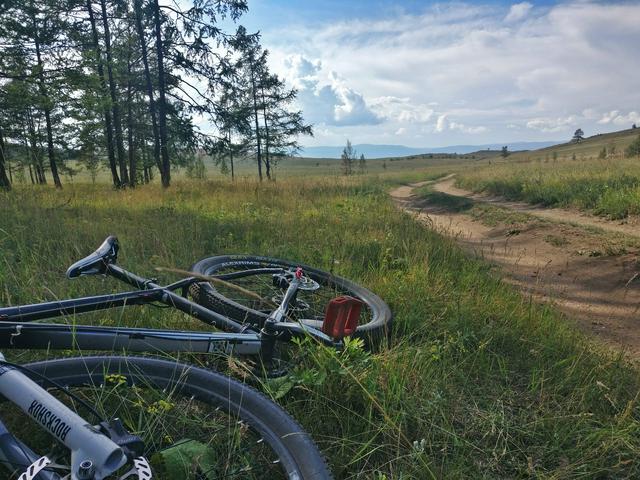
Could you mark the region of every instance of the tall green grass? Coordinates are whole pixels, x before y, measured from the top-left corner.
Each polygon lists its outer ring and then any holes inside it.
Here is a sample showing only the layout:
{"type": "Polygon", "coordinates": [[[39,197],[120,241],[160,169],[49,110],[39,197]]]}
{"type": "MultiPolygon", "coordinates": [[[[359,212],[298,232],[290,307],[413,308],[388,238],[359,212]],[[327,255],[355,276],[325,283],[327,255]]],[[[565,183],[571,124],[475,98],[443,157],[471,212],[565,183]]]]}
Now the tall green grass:
{"type": "MultiPolygon", "coordinates": [[[[68,282],[62,277],[67,264],[92,250],[108,233],[118,234],[122,244],[120,264],[144,275],[157,266],[189,267],[193,261],[211,254],[248,253],[296,259],[344,275],[372,289],[389,303],[396,317],[392,344],[371,355],[353,344],[340,353],[305,343],[298,348],[298,364],[286,378],[265,382],[265,388],[315,437],[338,478],[632,478],[640,476],[640,419],[638,371],[618,356],[599,351],[550,308],[537,305],[500,281],[483,262],[467,257],[453,242],[426,229],[395,209],[380,182],[363,178],[349,179],[279,181],[275,184],[180,183],[166,191],[152,185],[127,192],[79,185],[60,191],[20,187],[10,193],[0,193],[0,304],[10,305],[119,289],[119,285],[97,277],[68,282]]],[[[179,327],[197,326],[179,313],[146,307],[91,314],[81,319],[88,322],[179,327]]]]}
{"type": "Polygon", "coordinates": [[[509,199],[522,200],[530,203],[548,206],[571,207],[591,211],[596,214],[618,219],[640,214],[640,162],[636,159],[601,160],[597,159],[573,160],[569,159],[555,161],[537,161],[508,163],[473,169],[465,169],[459,177],[458,184],[462,187],[504,196],[509,199]]]}

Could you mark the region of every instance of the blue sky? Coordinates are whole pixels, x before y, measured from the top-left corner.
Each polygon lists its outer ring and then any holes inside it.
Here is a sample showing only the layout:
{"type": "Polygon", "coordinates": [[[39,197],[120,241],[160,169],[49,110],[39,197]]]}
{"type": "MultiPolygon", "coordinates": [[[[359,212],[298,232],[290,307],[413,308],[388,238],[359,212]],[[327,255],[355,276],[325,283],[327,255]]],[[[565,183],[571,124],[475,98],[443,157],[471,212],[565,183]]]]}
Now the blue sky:
{"type": "Polygon", "coordinates": [[[348,138],[355,143],[376,143],[424,146],[566,139],[580,126],[588,135],[626,128],[640,121],[640,55],[636,52],[640,41],[640,2],[592,2],[583,0],[562,2],[447,2],[370,0],[338,1],[249,0],[250,11],[240,21],[251,30],[261,30],[264,44],[271,52],[270,67],[299,90],[299,105],[315,127],[316,137],[302,140],[305,145],[341,145],[348,138]]]}

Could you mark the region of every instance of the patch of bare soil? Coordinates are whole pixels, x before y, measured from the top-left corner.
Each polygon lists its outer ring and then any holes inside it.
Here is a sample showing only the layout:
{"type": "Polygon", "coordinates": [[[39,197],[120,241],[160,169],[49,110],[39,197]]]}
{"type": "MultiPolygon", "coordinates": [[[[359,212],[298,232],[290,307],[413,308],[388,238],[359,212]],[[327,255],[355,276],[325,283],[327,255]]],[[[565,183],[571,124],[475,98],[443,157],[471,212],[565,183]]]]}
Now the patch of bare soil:
{"type": "Polygon", "coordinates": [[[446,194],[466,198],[477,202],[490,204],[551,221],[575,224],[584,227],[594,227],[602,230],[640,237],[640,225],[637,224],[637,220],[632,222],[624,221],[613,221],[591,215],[580,211],[555,208],[547,208],[522,202],[508,201],[501,197],[492,196],[470,192],[459,188],[454,185],[455,179],[452,174],[433,184],[433,190],[446,194]]]}
{"type": "Polygon", "coordinates": [[[640,236],[640,230],[630,231],[632,225],[623,225],[560,209],[545,210],[539,207],[482,196],[456,188],[453,184],[454,179],[450,176],[435,182],[426,182],[399,187],[390,193],[401,208],[415,213],[416,217],[430,227],[454,238],[464,248],[500,267],[506,281],[515,285],[537,300],[553,302],[584,330],[594,335],[609,345],[626,351],[636,358],[640,358],[640,265],[637,247],[631,247],[620,239],[620,233],[640,236]],[[430,203],[414,195],[414,188],[431,183],[434,191],[528,214],[527,218],[516,223],[492,222],[490,226],[468,212],[455,212],[445,206],[430,203]],[[616,234],[599,233],[588,227],[596,227],[616,234]]]}

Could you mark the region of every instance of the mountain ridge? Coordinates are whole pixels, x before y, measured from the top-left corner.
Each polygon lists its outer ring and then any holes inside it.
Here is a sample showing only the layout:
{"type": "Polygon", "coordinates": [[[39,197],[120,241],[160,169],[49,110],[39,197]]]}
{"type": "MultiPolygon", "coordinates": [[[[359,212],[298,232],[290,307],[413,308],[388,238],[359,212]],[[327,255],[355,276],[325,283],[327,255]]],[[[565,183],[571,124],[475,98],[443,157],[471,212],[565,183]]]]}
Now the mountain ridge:
{"type": "MultiPolygon", "coordinates": [[[[368,144],[361,144],[353,145],[353,148],[357,151],[357,155],[364,154],[365,158],[371,158],[369,159],[409,156],[413,155],[446,153],[451,154],[455,153],[462,154],[472,153],[482,150],[499,150],[506,144],[510,151],[529,150],[544,148],[564,142],[561,141],[546,141],[544,142],[519,142],[495,144],[469,145],[454,145],[442,147],[409,147],[402,145],[368,144]]],[[[303,147],[300,152],[300,156],[310,158],[340,158],[344,146],[315,146],[313,147],[303,147]]]]}

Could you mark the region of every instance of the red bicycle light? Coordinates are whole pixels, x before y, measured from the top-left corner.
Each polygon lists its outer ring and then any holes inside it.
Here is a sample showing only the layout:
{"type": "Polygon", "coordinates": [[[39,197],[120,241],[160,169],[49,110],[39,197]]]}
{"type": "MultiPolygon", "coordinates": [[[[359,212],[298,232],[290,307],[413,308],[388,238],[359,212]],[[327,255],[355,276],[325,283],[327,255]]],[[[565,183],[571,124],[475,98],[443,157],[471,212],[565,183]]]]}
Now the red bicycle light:
{"type": "Polygon", "coordinates": [[[328,304],[326,310],[322,328],[322,332],[336,339],[341,339],[354,333],[357,327],[363,302],[355,298],[348,296],[341,296],[331,300],[328,304]]]}
{"type": "Polygon", "coordinates": [[[295,272],[295,276],[297,280],[301,279],[303,275],[303,271],[301,267],[297,267],[297,268],[295,272]]]}

